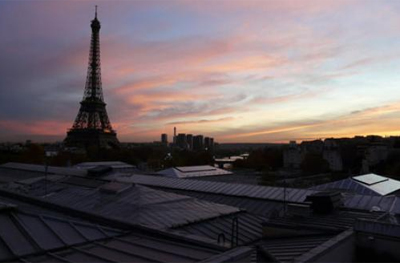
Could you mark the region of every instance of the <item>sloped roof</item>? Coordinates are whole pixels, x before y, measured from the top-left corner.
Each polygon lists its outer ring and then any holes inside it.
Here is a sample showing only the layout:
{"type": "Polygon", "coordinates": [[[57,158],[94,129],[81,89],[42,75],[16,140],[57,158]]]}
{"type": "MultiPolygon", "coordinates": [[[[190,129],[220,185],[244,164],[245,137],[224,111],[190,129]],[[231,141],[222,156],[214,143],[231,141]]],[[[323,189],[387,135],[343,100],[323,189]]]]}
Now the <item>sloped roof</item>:
{"type": "Polygon", "coordinates": [[[339,243],[343,242],[351,237],[353,233],[350,229],[337,235],[311,235],[296,237],[290,237],[270,239],[262,242],[259,247],[264,252],[267,257],[267,261],[280,262],[318,262],[319,257],[324,255],[326,251],[335,247],[339,243]]]}
{"type": "MultiPolygon", "coordinates": [[[[16,170],[25,171],[25,174],[29,173],[45,173],[46,169],[45,165],[28,164],[22,163],[15,163],[11,162],[4,164],[0,165],[0,168],[7,169],[12,169],[16,170]]],[[[47,169],[48,174],[68,175],[79,176],[86,176],[87,172],[86,170],[80,170],[80,169],[64,167],[48,166],[47,169]]]]}
{"type": "Polygon", "coordinates": [[[302,228],[313,229],[324,229],[334,231],[342,231],[353,227],[358,219],[368,219],[375,220],[382,216],[385,212],[376,212],[376,213],[352,211],[342,211],[340,210],[333,213],[325,215],[317,214],[310,214],[306,216],[301,216],[301,217],[289,214],[283,217],[269,218],[264,223],[268,225],[281,226],[290,226],[302,228]]]}
{"type": "Polygon", "coordinates": [[[133,165],[131,165],[124,162],[118,161],[106,161],[102,162],[86,162],[80,163],[75,165],[74,168],[84,169],[88,169],[93,168],[99,166],[109,166],[113,168],[114,169],[132,169],[137,168],[133,165]]]}
{"type": "Polygon", "coordinates": [[[262,251],[270,256],[273,262],[294,262],[296,258],[297,258],[326,242],[335,235],[312,235],[314,236],[293,237],[279,238],[267,240],[261,243],[259,246],[262,251]]]}
{"type": "MultiPolygon", "coordinates": [[[[142,175],[133,175],[118,178],[117,180],[124,182],[128,182],[157,187],[176,189],[209,193],[242,197],[246,197],[282,201],[285,195],[284,193],[285,189],[282,187],[277,187],[263,186],[240,184],[220,182],[215,182],[195,180],[181,180],[174,178],[169,178],[156,176],[142,175]]],[[[303,203],[307,196],[317,192],[315,190],[292,188],[286,188],[286,201],[303,203]]]]}
{"type": "Polygon", "coordinates": [[[333,182],[312,187],[312,189],[319,190],[335,189],[336,190],[343,190],[364,195],[384,196],[400,190],[400,181],[395,180],[390,178],[374,174],[366,174],[333,182]]]}
{"type": "Polygon", "coordinates": [[[48,253],[38,256],[34,256],[22,258],[23,262],[116,262],[204,262],[233,262],[227,259],[240,259],[248,255],[253,250],[248,247],[241,247],[233,250],[225,251],[208,248],[204,246],[183,240],[174,241],[163,238],[153,238],[135,234],[130,234],[120,237],[113,237],[103,240],[82,245],[73,246],[64,250],[48,253]]]}
{"type": "Polygon", "coordinates": [[[57,249],[65,247],[102,239],[123,234],[124,232],[119,230],[97,225],[80,222],[42,214],[36,214],[19,211],[15,206],[3,205],[0,211],[0,261],[8,261],[16,258],[49,250],[57,249]]]}
{"type": "Polygon", "coordinates": [[[188,178],[195,177],[212,176],[225,175],[232,174],[231,172],[215,167],[207,165],[204,165],[200,166],[193,166],[175,167],[166,169],[158,172],[157,174],[168,177],[177,178],[188,178]]]}
{"type": "MultiPolygon", "coordinates": [[[[145,228],[130,227],[129,231],[107,227],[90,222],[67,219],[62,213],[56,216],[44,213],[39,206],[37,212],[25,211],[25,206],[21,207],[17,205],[2,202],[6,199],[8,203],[10,198],[4,199],[1,195],[0,204],[0,262],[7,262],[126,262],[197,262],[202,260],[213,259],[222,253],[224,255],[234,253],[219,246],[212,245],[198,239],[192,239],[182,236],[145,228]]],[[[248,253],[235,253],[239,256],[246,256],[248,253]]],[[[89,220],[96,220],[95,217],[89,220]]],[[[222,260],[212,262],[222,262],[222,260]]]]}
{"type": "Polygon", "coordinates": [[[79,210],[94,213],[99,215],[122,220],[134,224],[146,226],[153,228],[162,229],[181,226],[187,224],[241,211],[237,207],[211,203],[186,196],[179,195],[156,190],[143,186],[137,185],[131,187],[120,193],[114,194],[103,191],[99,188],[83,187],[60,183],[40,181],[32,185],[13,188],[13,185],[9,186],[9,190],[26,194],[30,196],[39,197],[45,196],[46,201],[79,210]]]}
{"type": "MultiPolygon", "coordinates": [[[[197,180],[181,180],[179,179],[145,175],[134,175],[116,178],[117,181],[135,183],[147,186],[191,196],[209,201],[219,203],[245,208],[250,212],[260,215],[266,215],[277,210],[281,210],[284,197],[284,188],[280,187],[261,186],[238,184],[218,182],[209,182],[197,180]]],[[[393,196],[376,196],[356,194],[344,194],[344,207],[359,210],[370,210],[374,207],[379,207],[380,211],[389,211],[400,215],[400,198],[393,196]]],[[[303,203],[308,195],[319,192],[319,190],[288,188],[286,190],[286,201],[293,203],[303,203]]]]}
{"type": "Polygon", "coordinates": [[[216,243],[220,234],[224,234],[225,242],[226,243],[221,245],[229,247],[231,245],[232,237],[232,224],[235,219],[239,223],[238,240],[238,245],[244,245],[249,244],[254,241],[262,238],[262,229],[261,224],[264,220],[263,218],[243,212],[232,215],[229,215],[189,225],[173,229],[181,234],[189,234],[196,235],[207,238],[216,243]]]}

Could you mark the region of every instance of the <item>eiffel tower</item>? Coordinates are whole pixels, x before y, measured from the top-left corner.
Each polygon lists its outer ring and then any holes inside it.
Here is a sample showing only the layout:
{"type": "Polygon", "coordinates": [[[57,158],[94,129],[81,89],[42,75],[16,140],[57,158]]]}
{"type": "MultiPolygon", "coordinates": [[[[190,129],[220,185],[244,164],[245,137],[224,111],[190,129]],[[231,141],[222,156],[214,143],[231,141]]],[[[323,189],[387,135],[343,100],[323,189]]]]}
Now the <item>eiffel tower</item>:
{"type": "Polygon", "coordinates": [[[100,23],[97,17],[97,7],[96,5],[95,17],[91,22],[91,26],[92,32],[89,59],[86,83],[83,99],[80,103],[80,109],[74,122],[72,128],[67,131],[67,136],[64,141],[67,146],[75,146],[88,147],[93,145],[102,148],[113,148],[118,146],[119,142],[116,136],[116,132],[113,130],[106,111],[106,104],[103,99],[100,63],[100,40],[99,42],[100,23]]]}

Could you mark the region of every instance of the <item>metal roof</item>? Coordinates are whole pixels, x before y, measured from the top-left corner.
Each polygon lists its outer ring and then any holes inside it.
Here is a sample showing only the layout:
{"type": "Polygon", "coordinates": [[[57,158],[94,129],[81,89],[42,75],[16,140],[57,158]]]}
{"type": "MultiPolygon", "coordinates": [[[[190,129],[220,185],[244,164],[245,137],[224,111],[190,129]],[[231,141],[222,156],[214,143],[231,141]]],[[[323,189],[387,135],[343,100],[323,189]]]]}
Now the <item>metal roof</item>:
{"type": "Polygon", "coordinates": [[[400,238],[400,226],[399,224],[395,224],[370,220],[361,219],[356,222],[354,229],[356,231],[363,232],[369,234],[375,234],[387,236],[395,238],[400,238]]]}
{"type": "Polygon", "coordinates": [[[258,247],[263,252],[266,257],[266,261],[281,262],[319,262],[321,256],[325,255],[325,252],[335,247],[340,243],[345,241],[352,237],[353,231],[350,229],[335,235],[324,234],[318,235],[307,235],[303,236],[287,237],[268,239],[260,243],[258,247]]]}
{"type": "Polygon", "coordinates": [[[376,192],[381,195],[387,195],[396,191],[400,190],[400,181],[395,180],[390,178],[381,176],[374,174],[368,174],[364,175],[353,177],[353,179],[363,184],[368,188],[376,192]]]}
{"type": "Polygon", "coordinates": [[[275,260],[272,262],[293,262],[299,257],[326,242],[335,235],[311,235],[313,236],[293,237],[279,238],[267,240],[263,241],[259,246],[262,251],[270,257],[270,260],[275,260]]]}
{"type": "Polygon", "coordinates": [[[217,244],[219,235],[224,234],[225,243],[222,239],[220,244],[225,246],[230,247],[233,241],[232,238],[232,226],[234,221],[237,220],[238,226],[238,245],[244,245],[249,244],[257,240],[262,238],[262,230],[261,223],[265,220],[260,217],[243,212],[232,215],[230,215],[217,218],[177,228],[174,228],[174,232],[178,231],[178,233],[187,235],[188,234],[196,235],[210,239],[217,244]]]}
{"type": "Polygon", "coordinates": [[[261,177],[260,175],[252,174],[242,174],[232,173],[234,174],[222,175],[215,176],[197,177],[189,178],[187,179],[196,180],[208,181],[221,182],[232,183],[247,184],[258,185],[260,181],[261,177]]]}
{"type": "Polygon", "coordinates": [[[30,179],[33,178],[42,177],[44,173],[38,172],[27,172],[23,170],[18,170],[7,168],[0,166],[0,183],[6,183],[15,181],[20,180],[30,179]]]}
{"type": "Polygon", "coordinates": [[[346,179],[336,181],[328,183],[315,186],[310,189],[317,190],[337,190],[342,192],[355,193],[363,195],[367,195],[378,196],[379,194],[374,191],[370,189],[350,178],[346,178],[346,179]]]}
{"type": "MultiPolygon", "coordinates": [[[[196,262],[201,261],[222,262],[247,259],[250,248],[245,249],[241,248],[228,251],[223,247],[210,244],[195,237],[183,236],[145,228],[130,227],[129,232],[80,221],[65,219],[65,215],[58,216],[43,214],[41,206],[37,212],[26,212],[24,206],[20,209],[21,199],[17,202],[18,206],[8,204],[10,197],[5,198],[1,197],[0,201],[0,261],[27,262],[149,262],[196,262]]],[[[95,217],[89,220],[98,220],[95,217]]],[[[25,202],[28,197],[24,197],[25,202]]]]}
{"type": "Polygon", "coordinates": [[[344,194],[344,207],[353,209],[370,211],[371,210],[385,211],[397,214],[400,214],[400,198],[392,195],[388,196],[378,196],[362,195],[344,194]]]}
{"type": "Polygon", "coordinates": [[[389,180],[389,178],[381,176],[374,174],[364,174],[366,175],[362,175],[353,177],[353,179],[360,182],[368,185],[372,185],[374,184],[383,182],[389,180]]]}
{"type": "Polygon", "coordinates": [[[232,174],[231,172],[212,166],[206,165],[202,165],[204,166],[192,166],[178,167],[170,168],[157,172],[157,174],[168,177],[177,178],[186,178],[199,177],[210,176],[227,175],[232,174]]]}
{"type": "MultiPolygon", "coordinates": [[[[81,245],[75,245],[65,249],[52,252],[48,252],[41,255],[21,258],[23,262],[111,262],[197,262],[217,255],[223,251],[204,247],[199,244],[195,245],[189,242],[168,240],[164,238],[153,238],[142,235],[134,234],[129,234],[118,237],[113,237],[106,239],[81,245]]],[[[224,262],[222,260],[213,262],[224,262]]]]}
{"type": "Polygon", "coordinates": [[[243,209],[252,214],[264,217],[268,217],[272,215],[272,214],[277,215],[282,214],[284,206],[283,202],[251,198],[244,197],[230,196],[225,195],[208,193],[191,191],[187,190],[181,190],[165,188],[161,190],[175,193],[194,197],[203,200],[215,203],[223,204],[236,207],[243,209]]]}
{"type": "Polygon", "coordinates": [[[337,181],[329,183],[316,186],[312,188],[316,190],[337,189],[342,189],[347,191],[361,194],[366,195],[381,195],[379,196],[387,195],[400,190],[400,181],[385,177],[374,174],[366,174],[364,175],[358,176],[337,181]]]}
{"type": "Polygon", "coordinates": [[[80,222],[42,214],[38,214],[28,213],[20,211],[14,207],[10,207],[10,209],[2,209],[0,212],[0,261],[9,261],[27,255],[38,253],[44,251],[57,249],[69,246],[107,238],[112,236],[121,235],[123,232],[119,230],[97,225],[80,222]]]}
{"type": "MultiPolygon", "coordinates": [[[[15,163],[11,162],[4,164],[0,165],[0,168],[8,169],[12,169],[29,172],[40,173],[44,174],[46,169],[45,165],[28,164],[20,163],[15,163]]],[[[48,166],[47,169],[48,174],[68,175],[79,176],[86,176],[87,173],[86,170],[82,170],[74,168],[60,167],[52,166],[48,166]]]]}
{"type": "Polygon", "coordinates": [[[291,226],[296,228],[319,229],[323,230],[323,229],[335,231],[342,231],[353,227],[355,223],[358,219],[369,219],[374,220],[380,218],[384,212],[376,212],[372,213],[368,212],[342,211],[339,210],[333,213],[324,215],[314,214],[305,215],[301,216],[294,216],[288,215],[280,217],[268,218],[263,224],[269,225],[285,227],[291,226]]]}
{"type": "MultiPolygon", "coordinates": [[[[191,196],[213,202],[230,205],[247,209],[247,211],[260,215],[267,215],[281,211],[284,199],[283,194],[284,188],[276,187],[246,185],[217,182],[208,182],[196,180],[184,180],[145,175],[133,175],[116,178],[118,181],[136,183],[163,190],[191,196]]],[[[392,196],[376,196],[352,194],[343,194],[344,206],[346,208],[369,211],[376,208],[382,211],[392,212],[396,214],[400,214],[400,197],[392,196]]],[[[303,203],[308,195],[319,192],[320,191],[313,190],[290,188],[286,188],[286,201],[290,203],[303,203]]]]}
{"type": "MultiPolygon", "coordinates": [[[[150,186],[200,192],[234,196],[281,201],[284,199],[284,188],[280,187],[258,186],[252,185],[238,184],[219,182],[212,182],[196,180],[181,180],[177,179],[146,175],[133,175],[129,177],[121,177],[116,180],[123,182],[130,182],[150,186]]],[[[303,202],[307,196],[317,192],[318,191],[306,189],[286,188],[286,200],[289,202],[303,202]]]]}
{"type": "Polygon", "coordinates": [[[75,165],[74,168],[83,169],[89,169],[94,168],[98,166],[108,166],[114,168],[112,169],[121,170],[136,170],[136,166],[119,161],[110,161],[106,162],[86,162],[80,163],[75,165]]]}
{"type": "Polygon", "coordinates": [[[224,205],[211,203],[186,196],[179,195],[156,190],[142,186],[134,186],[120,193],[115,194],[106,192],[96,188],[80,187],[59,183],[41,181],[29,186],[19,186],[15,189],[13,184],[7,189],[33,196],[40,197],[46,196],[47,201],[82,211],[86,211],[117,219],[122,219],[133,224],[142,225],[160,229],[165,228],[175,227],[216,217],[241,211],[238,208],[224,205]]]}

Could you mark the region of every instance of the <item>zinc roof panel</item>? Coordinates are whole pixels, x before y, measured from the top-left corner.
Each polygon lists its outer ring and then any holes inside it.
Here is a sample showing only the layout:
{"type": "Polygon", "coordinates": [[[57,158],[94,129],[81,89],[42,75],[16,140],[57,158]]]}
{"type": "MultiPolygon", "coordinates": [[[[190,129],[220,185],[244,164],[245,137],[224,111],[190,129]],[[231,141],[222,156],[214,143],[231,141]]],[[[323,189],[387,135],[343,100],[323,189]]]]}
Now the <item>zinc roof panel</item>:
{"type": "Polygon", "coordinates": [[[52,230],[56,233],[61,237],[63,241],[70,245],[78,243],[85,242],[86,240],[70,225],[68,221],[62,221],[46,218],[45,220],[48,226],[52,228],[52,230]]]}
{"type": "Polygon", "coordinates": [[[149,238],[134,238],[127,236],[129,237],[125,237],[119,238],[133,243],[137,245],[144,246],[151,249],[156,249],[161,250],[165,252],[169,252],[182,257],[190,259],[194,259],[199,260],[211,256],[216,252],[210,250],[210,251],[204,248],[200,249],[192,246],[187,246],[181,242],[180,244],[170,241],[162,241],[149,238]]]}
{"type": "Polygon", "coordinates": [[[241,190],[239,190],[238,195],[245,196],[253,197],[254,196],[253,194],[254,186],[251,185],[241,184],[241,190]]]}
{"type": "Polygon", "coordinates": [[[29,230],[33,237],[43,249],[51,249],[63,246],[64,245],[62,242],[46,224],[39,217],[20,213],[18,213],[18,217],[24,224],[29,230]]]}
{"type": "Polygon", "coordinates": [[[240,190],[242,189],[242,185],[238,184],[234,185],[232,185],[229,187],[227,186],[224,191],[224,194],[235,195],[237,195],[240,190]]]}
{"type": "Polygon", "coordinates": [[[14,255],[3,240],[2,239],[0,235],[0,260],[3,261],[9,260],[15,257],[14,256],[14,255]]]}
{"type": "MultiPolygon", "coordinates": [[[[155,261],[159,262],[161,258],[165,262],[177,262],[182,261],[182,258],[177,255],[170,253],[145,247],[122,239],[117,239],[119,240],[111,240],[111,241],[107,243],[107,246],[115,248],[119,250],[126,251],[140,256],[146,258],[150,261],[155,261]]],[[[162,247],[162,244],[160,244],[160,247],[162,247]]]]}
{"type": "Polygon", "coordinates": [[[363,196],[363,197],[357,205],[357,208],[361,209],[365,209],[369,210],[371,206],[370,207],[370,202],[374,200],[370,200],[373,199],[373,196],[371,196],[365,195],[367,196],[363,196]]]}
{"type": "MultiPolygon", "coordinates": [[[[73,224],[76,228],[86,239],[90,240],[94,240],[104,238],[106,237],[104,233],[96,227],[92,226],[87,226],[77,223],[73,223],[73,224]]],[[[114,235],[116,234],[114,231],[114,235]]]]}
{"type": "Polygon", "coordinates": [[[36,252],[36,250],[33,244],[24,234],[20,228],[14,223],[8,215],[3,213],[4,214],[0,214],[0,237],[4,242],[12,251],[15,255],[24,255],[36,252]]]}

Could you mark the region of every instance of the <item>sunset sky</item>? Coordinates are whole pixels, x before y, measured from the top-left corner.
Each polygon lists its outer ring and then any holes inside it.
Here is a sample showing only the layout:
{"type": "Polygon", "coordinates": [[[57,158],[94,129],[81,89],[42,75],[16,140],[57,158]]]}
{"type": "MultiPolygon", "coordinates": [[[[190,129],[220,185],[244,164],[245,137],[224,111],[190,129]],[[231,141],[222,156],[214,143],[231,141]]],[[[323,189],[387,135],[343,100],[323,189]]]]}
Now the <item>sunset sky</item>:
{"type": "Polygon", "coordinates": [[[400,135],[400,1],[330,1],[326,0],[310,1],[248,1],[188,1],[0,1],[0,141],[33,140],[62,141],[77,115],[85,86],[91,30],[90,23],[94,16],[94,5],[99,5],[98,17],[102,26],[100,33],[103,92],[109,117],[121,142],[139,142],[160,140],[160,133],[168,133],[171,140],[174,125],[180,133],[202,134],[213,137],[219,142],[286,142],[290,140],[309,140],[319,138],[374,134],[383,135],[400,135]]]}

